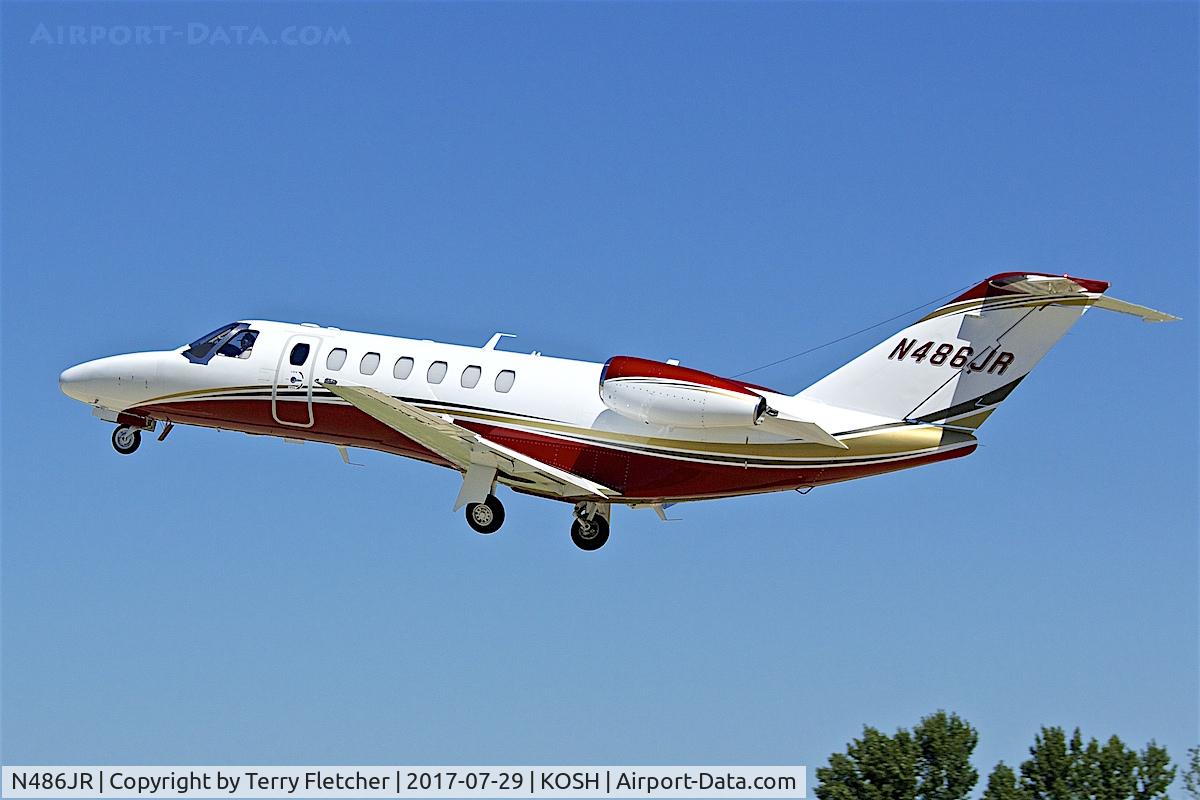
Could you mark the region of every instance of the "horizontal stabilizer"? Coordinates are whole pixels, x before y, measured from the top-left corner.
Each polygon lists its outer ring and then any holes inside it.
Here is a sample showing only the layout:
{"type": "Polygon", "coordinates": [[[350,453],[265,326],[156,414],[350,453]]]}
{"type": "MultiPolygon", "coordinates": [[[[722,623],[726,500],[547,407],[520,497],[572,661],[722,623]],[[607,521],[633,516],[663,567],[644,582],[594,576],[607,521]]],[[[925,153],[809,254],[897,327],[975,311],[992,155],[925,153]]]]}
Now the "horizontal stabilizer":
{"type": "Polygon", "coordinates": [[[1096,299],[1089,304],[1098,308],[1137,316],[1147,322],[1163,322],[1178,321],[1179,317],[1105,295],[1108,286],[1107,282],[1076,278],[1069,276],[1027,275],[1013,275],[989,280],[989,286],[1004,292],[1047,297],[1053,296],[1088,295],[1096,299]]]}
{"type": "Polygon", "coordinates": [[[1102,296],[1094,303],[1095,307],[1112,311],[1140,317],[1143,321],[1152,323],[1178,321],[1179,317],[1163,312],[1108,296],[1102,296]]]}

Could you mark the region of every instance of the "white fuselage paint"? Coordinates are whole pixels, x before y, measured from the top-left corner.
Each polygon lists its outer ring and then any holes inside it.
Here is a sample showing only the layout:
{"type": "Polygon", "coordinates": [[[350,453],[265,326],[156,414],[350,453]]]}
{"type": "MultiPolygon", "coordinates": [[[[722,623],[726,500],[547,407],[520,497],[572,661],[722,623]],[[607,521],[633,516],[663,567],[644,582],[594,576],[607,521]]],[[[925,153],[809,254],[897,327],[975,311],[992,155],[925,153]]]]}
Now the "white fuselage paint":
{"type": "MultiPolygon", "coordinates": [[[[688,442],[783,442],[788,438],[760,429],[683,428],[635,421],[609,410],[601,399],[598,384],[603,364],[590,362],[289,323],[246,320],[259,335],[251,352],[244,359],[215,355],[208,364],[191,364],[181,353],[186,349],[121,355],[88,362],[64,371],[59,382],[64,392],[80,401],[118,412],[173,395],[241,387],[286,387],[294,371],[303,371],[303,387],[331,379],[346,384],[365,386],[421,404],[456,404],[518,417],[532,417],[599,431],[639,435],[688,442]],[[305,369],[298,370],[288,363],[289,350],[298,341],[308,341],[312,349],[305,369]],[[510,392],[498,392],[495,387],[496,376],[506,369],[516,374],[510,392]],[[440,361],[448,364],[443,382],[434,385],[426,378],[431,365],[440,361]],[[361,374],[360,362],[367,353],[379,353],[379,365],[372,375],[361,374]],[[482,373],[473,389],[461,385],[463,370],[477,365],[482,373]],[[392,376],[397,359],[412,358],[413,368],[404,380],[392,376]],[[347,352],[344,364],[337,370],[327,368],[328,354],[339,348],[347,352]]],[[[770,406],[813,422],[834,433],[868,428],[895,420],[787,395],[763,391],[770,406]]],[[[313,403],[343,401],[314,396],[313,403]]],[[[291,414],[276,419],[288,425],[291,414]]]]}

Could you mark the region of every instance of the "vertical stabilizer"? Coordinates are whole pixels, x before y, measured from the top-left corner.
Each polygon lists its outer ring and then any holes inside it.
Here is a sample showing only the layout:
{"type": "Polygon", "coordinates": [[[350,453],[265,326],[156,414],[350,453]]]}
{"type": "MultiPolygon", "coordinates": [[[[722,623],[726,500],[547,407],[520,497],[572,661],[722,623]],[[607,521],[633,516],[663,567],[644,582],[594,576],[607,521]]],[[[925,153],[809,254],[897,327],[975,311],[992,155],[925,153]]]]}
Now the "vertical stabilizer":
{"type": "Polygon", "coordinates": [[[1103,296],[1109,285],[1103,281],[1030,273],[1007,273],[990,277],[801,392],[800,397],[895,419],[941,424],[968,429],[977,428],[1091,306],[1137,315],[1147,321],[1170,321],[1176,317],[1103,296]]]}

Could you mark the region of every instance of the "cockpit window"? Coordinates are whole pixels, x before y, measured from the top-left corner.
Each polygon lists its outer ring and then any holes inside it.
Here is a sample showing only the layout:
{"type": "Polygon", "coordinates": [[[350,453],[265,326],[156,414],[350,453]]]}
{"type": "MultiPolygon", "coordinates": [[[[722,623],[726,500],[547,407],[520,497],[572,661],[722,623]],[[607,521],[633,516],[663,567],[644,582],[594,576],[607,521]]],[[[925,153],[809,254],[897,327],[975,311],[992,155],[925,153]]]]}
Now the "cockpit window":
{"type": "Polygon", "coordinates": [[[245,359],[249,356],[259,332],[251,330],[244,330],[234,334],[225,344],[219,346],[218,355],[245,359]]]}
{"type": "Polygon", "coordinates": [[[213,356],[219,352],[223,355],[230,355],[234,357],[247,357],[257,335],[256,331],[249,331],[249,324],[238,322],[224,326],[192,342],[182,354],[192,363],[207,364],[213,356]],[[232,345],[227,353],[225,347],[232,345]],[[238,343],[233,343],[236,337],[238,343]]]}

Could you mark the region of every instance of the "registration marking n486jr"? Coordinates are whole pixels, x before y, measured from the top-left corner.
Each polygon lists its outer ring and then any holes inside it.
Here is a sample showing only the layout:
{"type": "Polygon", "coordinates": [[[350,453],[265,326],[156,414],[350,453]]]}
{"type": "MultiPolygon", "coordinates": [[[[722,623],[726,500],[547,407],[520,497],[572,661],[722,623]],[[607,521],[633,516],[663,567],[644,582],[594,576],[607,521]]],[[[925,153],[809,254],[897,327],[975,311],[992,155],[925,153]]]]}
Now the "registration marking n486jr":
{"type": "Polygon", "coordinates": [[[1003,375],[1015,358],[1014,354],[1008,351],[999,351],[995,348],[989,348],[975,361],[970,361],[976,352],[970,345],[962,345],[956,349],[954,344],[928,341],[916,348],[918,340],[902,338],[889,355],[889,360],[902,360],[909,358],[919,363],[928,359],[928,363],[933,366],[947,365],[956,369],[967,367],[968,372],[980,372],[986,370],[988,374],[996,374],[1003,375]]]}

